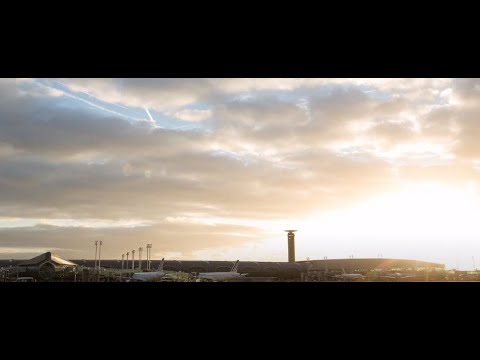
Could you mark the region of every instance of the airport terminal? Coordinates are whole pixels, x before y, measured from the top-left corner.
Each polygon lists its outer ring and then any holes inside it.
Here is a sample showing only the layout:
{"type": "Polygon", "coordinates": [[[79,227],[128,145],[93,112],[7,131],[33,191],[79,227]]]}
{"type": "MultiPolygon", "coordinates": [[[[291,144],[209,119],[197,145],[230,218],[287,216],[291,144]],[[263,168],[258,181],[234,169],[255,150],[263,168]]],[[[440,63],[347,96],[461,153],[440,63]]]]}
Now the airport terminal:
{"type": "Polygon", "coordinates": [[[101,241],[96,243],[95,260],[81,259],[64,259],[58,255],[48,252],[27,260],[0,260],[0,281],[6,282],[15,281],[71,281],[80,282],[103,281],[131,281],[148,279],[143,274],[151,273],[150,278],[160,281],[198,281],[202,279],[216,281],[265,282],[278,281],[441,281],[451,279],[458,280],[467,275],[460,272],[448,273],[444,264],[416,260],[379,258],[367,258],[327,259],[295,261],[295,230],[287,230],[288,262],[241,261],[237,264],[233,261],[163,260],[151,260],[151,244],[147,244],[147,258],[142,260],[141,255],[143,248],[139,248],[138,260],[134,258],[135,250],[133,250],[131,258],[122,253],[122,260],[108,260],[100,259],[100,250],[97,257],[98,245],[102,246],[101,241]],[[232,274],[233,266],[238,276],[218,277],[222,274],[232,274]],[[153,275],[161,270],[161,275],[157,280],[153,275]]]}

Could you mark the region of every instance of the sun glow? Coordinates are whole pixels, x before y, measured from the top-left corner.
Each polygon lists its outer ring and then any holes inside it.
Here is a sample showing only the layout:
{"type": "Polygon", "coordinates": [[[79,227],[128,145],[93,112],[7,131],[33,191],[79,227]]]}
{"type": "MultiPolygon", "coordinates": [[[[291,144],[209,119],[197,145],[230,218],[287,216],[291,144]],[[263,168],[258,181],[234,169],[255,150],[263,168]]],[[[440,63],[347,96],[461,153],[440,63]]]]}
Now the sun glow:
{"type": "Polygon", "coordinates": [[[451,187],[440,183],[426,182],[406,185],[397,192],[375,197],[351,207],[329,212],[320,212],[298,223],[298,227],[301,231],[301,237],[305,239],[304,248],[299,250],[299,254],[304,253],[311,257],[320,257],[328,254],[332,257],[344,257],[352,255],[364,257],[375,257],[380,253],[390,253],[392,257],[402,257],[410,258],[421,257],[435,259],[436,250],[449,251],[457,251],[456,246],[462,247],[466,251],[480,251],[480,246],[476,245],[475,239],[480,238],[480,231],[476,223],[476,215],[480,210],[480,198],[476,183],[471,182],[460,188],[451,187]]]}

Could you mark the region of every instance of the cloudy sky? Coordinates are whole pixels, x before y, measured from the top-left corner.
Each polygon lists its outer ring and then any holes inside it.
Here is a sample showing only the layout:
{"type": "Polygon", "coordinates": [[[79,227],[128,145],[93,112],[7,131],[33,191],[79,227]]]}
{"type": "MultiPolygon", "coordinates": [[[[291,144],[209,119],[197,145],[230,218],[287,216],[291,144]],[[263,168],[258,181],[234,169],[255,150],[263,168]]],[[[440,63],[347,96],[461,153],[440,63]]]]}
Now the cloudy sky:
{"type": "Polygon", "coordinates": [[[102,258],[121,259],[121,254],[152,242],[154,258],[283,261],[287,258],[285,228],[298,228],[296,247],[298,260],[345,257],[396,257],[441,262],[452,268],[469,269],[480,266],[480,187],[480,79],[246,79],[0,79],[0,258],[27,258],[49,250],[71,259],[94,258],[94,240],[103,240],[102,258]]]}

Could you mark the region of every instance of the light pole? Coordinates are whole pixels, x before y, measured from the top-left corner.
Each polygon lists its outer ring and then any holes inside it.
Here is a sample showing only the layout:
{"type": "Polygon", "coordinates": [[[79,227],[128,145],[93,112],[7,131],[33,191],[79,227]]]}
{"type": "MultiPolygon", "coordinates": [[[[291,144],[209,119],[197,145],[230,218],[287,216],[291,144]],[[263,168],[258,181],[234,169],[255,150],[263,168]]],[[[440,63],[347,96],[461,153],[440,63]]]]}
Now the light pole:
{"type": "Polygon", "coordinates": [[[350,260],[350,273],[353,273],[352,265],[353,263],[353,255],[351,255],[349,256],[350,260]]]}
{"type": "Polygon", "coordinates": [[[135,250],[130,251],[132,252],[132,270],[134,270],[134,258],[135,250]]]}
{"type": "Polygon", "coordinates": [[[143,247],[139,247],[139,268],[141,271],[142,267],[142,257],[143,247]]]}
{"type": "Polygon", "coordinates": [[[147,269],[150,270],[151,254],[152,244],[147,244],[147,269]]]}
{"type": "Polygon", "coordinates": [[[327,264],[327,258],[328,257],[324,256],[325,268],[325,280],[327,280],[328,265],[327,264]]]}
{"type": "Polygon", "coordinates": [[[124,260],[125,254],[122,254],[122,258],[121,267],[123,271],[124,268],[124,260]]]}
{"type": "Polygon", "coordinates": [[[101,266],[101,253],[102,241],[99,241],[99,250],[98,265],[99,270],[101,266]]]}
{"type": "Polygon", "coordinates": [[[128,270],[128,262],[129,256],[129,252],[127,252],[126,255],[126,267],[128,270]]]}
{"type": "Polygon", "coordinates": [[[95,252],[95,258],[94,267],[96,270],[97,266],[97,258],[98,244],[98,240],[97,240],[94,242],[96,247],[95,252]]]}

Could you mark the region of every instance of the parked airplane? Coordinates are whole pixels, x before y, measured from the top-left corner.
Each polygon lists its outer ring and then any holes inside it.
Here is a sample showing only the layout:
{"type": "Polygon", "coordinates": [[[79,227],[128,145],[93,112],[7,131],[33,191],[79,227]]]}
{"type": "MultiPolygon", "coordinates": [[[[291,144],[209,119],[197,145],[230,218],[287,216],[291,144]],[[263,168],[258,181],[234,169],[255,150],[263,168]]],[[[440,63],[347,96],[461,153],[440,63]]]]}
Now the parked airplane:
{"type": "Polygon", "coordinates": [[[231,272],[217,272],[199,273],[197,277],[199,279],[214,281],[225,281],[239,278],[248,274],[242,274],[237,271],[238,270],[239,260],[237,260],[230,271],[231,272]]]}
{"type": "Polygon", "coordinates": [[[396,272],[396,273],[379,276],[380,278],[395,279],[393,280],[401,279],[414,278],[417,276],[413,275],[408,275],[396,272]]]}
{"type": "Polygon", "coordinates": [[[351,274],[346,273],[344,269],[342,267],[342,274],[340,275],[335,275],[334,278],[337,279],[341,279],[345,281],[349,281],[362,280],[364,279],[364,276],[362,274],[350,273],[351,274]]]}
{"type": "Polygon", "coordinates": [[[135,280],[147,282],[150,282],[157,281],[164,277],[164,276],[168,274],[163,270],[164,262],[164,258],[163,258],[156,272],[144,272],[134,273],[131,277],[130,279],[135,280]]]}

